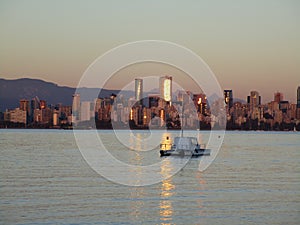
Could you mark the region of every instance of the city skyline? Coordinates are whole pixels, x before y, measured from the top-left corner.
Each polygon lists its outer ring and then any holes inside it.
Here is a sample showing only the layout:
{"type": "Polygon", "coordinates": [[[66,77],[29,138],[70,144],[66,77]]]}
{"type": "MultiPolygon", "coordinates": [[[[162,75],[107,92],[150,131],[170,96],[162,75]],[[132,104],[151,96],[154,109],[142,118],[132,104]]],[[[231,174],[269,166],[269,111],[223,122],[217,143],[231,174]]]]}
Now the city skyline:
{"type": "MultiPolygon", "coordinates": [[[[13,79],[25,77],[37,78],[72,87],[76,87],[86,68],[98,57],[116,46],[129,42],[148,39],[170,41],[189,48],[201,57],[209,66],[216,76],[222,88],[235,90],[235,95],[241,98],[254,89],[263,96],[262,102],[267,102],[273,99],[273,93],[277,91],[284,93],[285,98],[296,102],[295,90],[300,83],[300,69],[298,65],[299,53],[297,46],[300,38],[299,24],[300,16],[298,12],[300,1],[247,1],[240,2],[232,1],[220,2],[199,1],[179,2],[175,5],[172,1],[156,2],[137,2],[130,4],[123,2],[116,3],[100,1],[92,1],[87,4],[83,1],[42,2],[33,0],[25,2],[13,1],[0,1],[0,25],[2,32],[0,39],[1,46],[0,57],[0,76],[7,79],[13,79]]],[[[114,87],[121,89],[125,78],[123,78],[114,87]]],[[[133,74],[140,74],[141,70],[137,68],[132,68],[133,74]]],[[[169,68],[163,73],[173,75],[173,71],[169,68]]],[[[150,74],[157,74],[155,69],[150,74]]]]}
{"type": "MultiPolygon", "coordinates": [[[[4,127],[55,128],[73,129],[73,125],[81,129],[91,128],[102,129],[147,129],[151,128],[158,129],[165,127],[168,129],[181,129],[184,127],[190,129],[216,129],[243,130],[293,130],[295,131],[300,129],[300,85],[297,89],[297,103],[293,103],[284,99],[283,93],[275,91],[273,100],[265,104],[262,104],[262,97],[258,91],[251,91],[247,98],[247,102],[234,99],[234,93],[232,89],[223,90],[223,97],[215,95],[207,96],[203,91],[194,93],[186,90],[173,88],[173,82],[176,83],[172,76],[165,75],[153,79],[159,81],[156,90],[152,93],[145,93],[143,87],[144,81],[151,83],[152,87],[155,87],[153,80],[148,77],[135,77],[130,84],[134,83],[134,89],[130,95],[124,96],[122,91],[111,92],[111,95],[103,98],[98,95],[90,95],[88,99],[81,100],[81,92],[77,90],[72,95],[72,106],[59,103],[51,104],[47,105],[47,99],[40,99],[36,96],[30,100],[23,98],[19,100],[19,107],[12,109],[8,109],[4,112],[0,112],[0,127],[4,127]]],[[[82,95],[88,90],[85,88],[82,95]]]]}
{"type": "MultiPolygon", "coordinates": [[[[143,79],[135,79],[136,86],[134,96],[127,98],[113,94],[105,98],[98,98],[91,101],[81,101],[80,94],[73,94],[72,106],[68,106],[60,104],[54,104],[47,105],[47,100],[35,97],[30,100],[26,99],[20,99],[18,108],[7,110],[4,113],[0,112],[0,128],[12,127],[35,128],[56,128],[72,129],[73,125],[82,129],[88,128],[107,129],[149,129],[150,127],[159,129],[165,126],[169,129],[180,129],[182,126],[189,129],[195,129],[199,126],[206,130],[216,127],[218,129],[223,128],[237,130],[300,130],[300,108],[298,104],[290,103],[283,99],[283,94],[279,92],[274,93],[274,100],[265,104],[261,104],[261,95],[256,91],[251,91],[247,99],[247,103],[233,102],[233,94],[232,90],[224,90],[224,98],[212,100],[209,105],[205,94],[180,91],[175,95],[170,96],[172,81],[172,77],[168,76],[163,76],[160,80],[160,93],[141,98],[142,87],[143,79]],[[184,120],[180,120],[180,113],[183,109],[185,112],[184,120]],[[226,103],[223,109],[221,102],[226,103]],[[220,113],[226,111],[226,114],[220,113]]],[[[300,101],[300,85],[297,90],[297,100],[300,101]]]]}

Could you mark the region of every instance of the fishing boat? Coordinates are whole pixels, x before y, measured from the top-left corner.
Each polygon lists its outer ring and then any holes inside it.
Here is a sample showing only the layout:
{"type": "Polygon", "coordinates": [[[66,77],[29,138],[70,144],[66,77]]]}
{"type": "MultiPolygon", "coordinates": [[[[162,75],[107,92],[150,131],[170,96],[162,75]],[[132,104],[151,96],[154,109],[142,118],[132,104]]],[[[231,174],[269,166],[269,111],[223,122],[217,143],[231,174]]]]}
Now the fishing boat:
{"type": "Polygon", "coordinates": [[[160,146],[160,155],[161,157],[166,156],[178,156],[182,157],[187,156],[191,157],[208,156],[210,155],[210,150],[206,149],[205,145],[200,145],[195,137],[186,137],[180,136],[182,137],[175,137],[174,142],[172,142],[168,143],[169,137],[167,137],[167,142],[161,143],[160,146]]]}
{"type": "MultiPolygon", "coordinates": [[[[200,145],[198,142],[196,137],[184,137],[183,132],[183,127],[181,127],[181,136],[177,137],[174,138],[174,142],[173,143],[167,135],[166,139],[160,144],[160,155],[161,157],[166,156],[178,156],[182,157],[187,156],[191,157],[208,156],[210,155],[210,151],[208,148],[207,150],[205,145],[200,145]]],[[[182,101],[181,124],[183,124],[183,120],[184,105],[182,101]]]]}

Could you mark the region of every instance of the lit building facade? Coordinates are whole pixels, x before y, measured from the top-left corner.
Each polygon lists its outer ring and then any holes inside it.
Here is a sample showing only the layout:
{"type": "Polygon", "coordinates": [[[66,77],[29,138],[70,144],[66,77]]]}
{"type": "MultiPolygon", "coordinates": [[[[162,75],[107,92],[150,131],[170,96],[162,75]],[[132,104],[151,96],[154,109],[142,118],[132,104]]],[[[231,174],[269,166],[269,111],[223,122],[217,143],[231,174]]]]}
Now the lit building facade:
{"type": "Polygon", "coordinates": [[[40,109],[44,109],[47,108],[47,104],[45,100],[40,100],[40,109]]]}
{"type": "Polygon", "coordinates": [[[172,77],[170,76],[162,76],[164,77],[160,77],[159,84],[160,93],[160,97],[167,102],[171,103],[172,99],[172,77]]]}
{"type": "Polygon", "coordinates": [[[194,94],[193,97],[194,104],[196,108],[197,112],[203,114],[203,115],[207,113],[207,98],[205,94],[194,94]]]}
{"type": "Polygon", "coordinates": [[[249,105],[251,113],[253,110],[261,104],[261,97],[260,97],[258,92],[256,91],[252,91],[251,90],[250,95],[249,97],[248,95],[247,102],[249,105]]]}
{"type": "Polygon", "coordinates": [[[142,104],[141,100],[143,99],[143,80],[139,78],[136,78],[135,81],[135,98],[137,102],[138,100],[140,104],[142,104]]]}
{"type": "Polygon", "coordinates": [[[225,103],[229,109],[233,106],[233,94],[232,90],[224,90],[224,97],[225,103]]]}
{"type": "Polygon", "coordinates": [[[26,124],[27,122],[27,115],[26,111],[19,109],[21,108],[17,108],[13,110],[12,110],[9,112],[10,116],[10,122],[17,123],[21,123],[26,124]]]}

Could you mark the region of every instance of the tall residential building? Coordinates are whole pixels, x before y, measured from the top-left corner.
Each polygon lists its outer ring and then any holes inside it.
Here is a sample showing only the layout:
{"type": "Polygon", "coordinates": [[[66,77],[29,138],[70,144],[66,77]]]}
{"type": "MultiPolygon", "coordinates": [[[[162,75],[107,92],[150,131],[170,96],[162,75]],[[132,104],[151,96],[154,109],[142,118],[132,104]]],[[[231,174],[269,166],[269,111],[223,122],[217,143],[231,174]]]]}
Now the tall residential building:
{"type": "Polygon", "coordinates": [[[40,109],[40,101],[38,97],[37,96],[35,97],[31,100],[31,110],[33,113],[34,109],[40,109]]]}
{"type": "Polygon", "coordinates": [[[135,80],[135,97],[136,101],[140,101],[140,105],[141,103],[142,98],[143,100],[143,79],[137,78],[135,80]]]}
{"type": "Polygon", "coordinates": [[[38,97],[37,96],[33,98],[30,103],[29,118],[28,117],[29,121],[28,122],[30,123],[35,121],[34,116],[34,110],[36,109],[40,109],[40,101],[38,97]]]}
{"type": "Polygon", "coordinates": [[[300,108],[300,86],[298,86],[297,91],[297,108],[300,108]]]}
{"type": "Polygon", "coordinates": [[[91,117],[91,103],[88,101],[84,101],[81,103],[80,120],[83,121],[89,121],[91,117]]]}
{"type": "Polygon", "coordinates": [[[53,123],[52,121],[53,126],[57,126],[59,123],[59,111],[58,110],[54,110],[53,113],[53,123]]]}
{"type": "Polygon", "coordinates": [[[160,97],[166,101],[167,102],[171,102],[172,100],[172,77],[170,76],[163,76],[165,77],[160,77],[159,84],[160,93],[160,97]]]}
{"type": "Polygon", "coordinates": [[[29,101],[25,99],[21,99],[20,102],[20,110],[24,110],[23,111],[29,112],[30,107],[29,106],[29,101]]]}
{"type": "Polygon", "coordinates": [[[277,93],[274,93],[274,100],[275,102],[280,103],[282,100],[283,102],[283,94],[279,92],[275,92],[277,93]]]}
{"type": "Polygon", "coordinates": [[[73,94],[72,110],[72,114],[74,118],[75,121],[76,119],[76,121],[80,119],[80,94],[73,94]]]}
{"type": "Polygon", "coordinates": [[[261,97],[260,97],[258,92],[256,91],[251,91],[250,94],[250,96],[248,96],[247,102],[249,105],[251,111],[252,111],[261,104],[261,97]]]}
{"type": "Polygon", "coordinates": [[[297,103],[296,114],[296,118],[299,119],[300,119],[300,86],[298,86],[297,91],[297,103]]]}
{"type": "Polygon", "coordinates": [[[233,106],[233,94],[232,90],[224,90],[224,98],[225,102],[229,109],[230,108],[233,106]]]}
{"type": "Polygon", "coordinates": [[[201,113],[202,114],[206,114],[207,110],[207,98],[205,94],[194,94],[193,97],[194,104],[196,108],[197,112],[201,113]]]}
{"type": "Polygon", "coordinates": [[[26,113],[27,114],[25,110],[21,110],[20,108],[15,108],[17,109],[12,110],[8,113],[10,113],[10,121],[14,123],[21,123],[26,124],[27,122],[27,117],[26,113]]]}
{"type": "Polygon", "coordinates": [[[47,105],[45,100],[40,100],[40,109],[44,109],[47,108],[47,105]]]}

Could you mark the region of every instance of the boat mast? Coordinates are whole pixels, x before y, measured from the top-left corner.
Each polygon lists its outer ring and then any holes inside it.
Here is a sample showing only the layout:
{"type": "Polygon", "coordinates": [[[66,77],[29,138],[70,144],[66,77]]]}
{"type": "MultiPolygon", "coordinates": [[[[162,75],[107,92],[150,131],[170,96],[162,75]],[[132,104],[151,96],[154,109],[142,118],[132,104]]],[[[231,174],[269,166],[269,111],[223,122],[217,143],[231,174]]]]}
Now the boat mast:
{"type": "Polygon", "coordinates": [[[183,121],[184,107],[184,103],[182,99],[182,106],[181,119],[181,137],[183,137],[183,121]]]}

